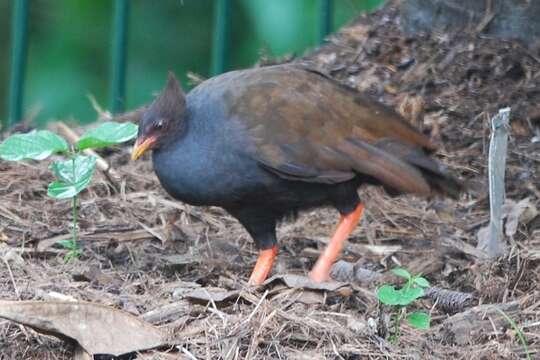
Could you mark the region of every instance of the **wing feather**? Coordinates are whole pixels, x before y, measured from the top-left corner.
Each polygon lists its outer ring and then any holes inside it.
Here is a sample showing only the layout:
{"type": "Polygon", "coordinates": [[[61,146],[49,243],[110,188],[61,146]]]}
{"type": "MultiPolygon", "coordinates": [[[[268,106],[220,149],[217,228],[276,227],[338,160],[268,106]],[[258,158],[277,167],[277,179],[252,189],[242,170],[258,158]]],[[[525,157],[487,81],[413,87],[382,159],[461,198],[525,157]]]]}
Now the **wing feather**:
{"type": "Polygon", "coordinates": [[[318,73],[293,65],[280,65],[253,70],[244,75],[235,88],[236,100],[231,108],[231,114],[238,117],[246,127],[254,146],[254,157],[265,168],[283,178],[307,182],[338,183],[350,180],[357,174],[367,175],[400,192],[429,193],[430,187],[419,169],[409,163],[397,147],[379,146],[384,138],[396,144],[402,144],[407,148],[430,152],[436,148],[427,137],[416,130],[392,110],[377,102],[369,100],[358,93],[318,73]]]}

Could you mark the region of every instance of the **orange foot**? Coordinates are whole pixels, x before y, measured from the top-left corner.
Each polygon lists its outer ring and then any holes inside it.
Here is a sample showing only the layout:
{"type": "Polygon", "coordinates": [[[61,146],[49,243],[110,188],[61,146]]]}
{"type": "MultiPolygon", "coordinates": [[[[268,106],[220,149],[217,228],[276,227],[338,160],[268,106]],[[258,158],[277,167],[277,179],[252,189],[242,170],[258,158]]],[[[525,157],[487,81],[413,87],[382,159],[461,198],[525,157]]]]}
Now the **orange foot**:
{"type": "Polygon", "coordinates": [[[364,209],[363,204],[359,204],[352,213],[344,215],[342,214],[335,232],[327,246],[319,257],[309,275],[310,279],[316,282],[324,282],[330,280],[330,271],[333,264],[340,254],[345,243],[348,237],[357,225],[361,218],[364,209]]]}
{"type": "Polygon", "coordinates": [[[249,284],[254,285],[259,285],[263,283],[266,279],[272,268],[275,259],[278,253],[278,248],[275,244],[272,248],[260,251],[258,259],[256,264],[253,270],[249,280],[249,284]]]}

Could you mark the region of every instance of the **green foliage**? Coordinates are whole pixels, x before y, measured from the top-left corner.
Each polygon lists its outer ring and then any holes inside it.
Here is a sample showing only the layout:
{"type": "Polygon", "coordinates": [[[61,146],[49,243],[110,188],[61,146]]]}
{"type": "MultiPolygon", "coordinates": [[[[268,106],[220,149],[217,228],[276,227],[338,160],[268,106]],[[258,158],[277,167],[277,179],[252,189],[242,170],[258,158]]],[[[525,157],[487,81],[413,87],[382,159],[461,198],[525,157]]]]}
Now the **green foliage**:
{"type": "Polygon", "coordinates": [[[430,286],[429,282],[424,278],[420,276],[418,276],[413,279],[414,283],[423,288],[426,288],[430,286]]]}
{"type": "Polygon", "coordinates": [[[497,312],[499,312],[511,326],[516,333],[519,340],[521,344],[527,359],[528,360],[532,359],[531,354],[529,350],[528,344],[522,331],[514,320],[500,308],[497,308],[497,312]]]}
{"type": "Polygon", "coordinates": [[[394,286],[388,285],[384,285],[378,289],[378,298],[383,304],[387,305],[396,306],[406,306],[410,304],[415,300],[423,296],[424,292],[422,288],[416,287],[409,287],[411,288],[404,287],[398,290],[396,290],[394,286]]]}
{"type": "Polygon", "coordinates": [[[68,251],[64,256],[64,262],[68,262],[81,256],[82,252],[80,247],[78,243],[72,240],[69,240],[65,239],[67,240],[61,240],[57,243],[61,246],[66,249],[68,249],[68,251]]]}
{"type": "Polygon", "coordinates": [[[420,312],[416,311],[418,312],[413,312],[407,315],[407,319],[410,325],[416,328],[421,329],[429,329],[430,327],[430,315],[424,312],[420,312]]]}
{"type": "Polygon", "coordinates": [[[89,148],[101,148],[121,143],[134,138],[137,134],[138,128],[135,124],[127,122],[120,124],[113,122],[106,122],[83,135],[77,143],[76,146],[80,151],[89,148]]]}
{"type": "Polygon", "coordinates": [[[70,151],[67,143],[63,138],[48,130],[41,130],[23,134],[16,134],[10,137],[0,144],[0,158],[10,161],[16,161],[29,159],[36,160],[42,160],[55,153],[70,151]]]}
{"type": "Polygon", "coordinates": [[[63,161],[56,161],[52,163],[50,167],[58,180],[50,184],[49,184],[47,193],[50,197],[58,199],[72,198],[78,194],[87,187],[91,180],[95,169],[96,157],[77,154],[70,159],[63,161]]]}
{"type": "Polygon", "coordinates": [[[400,277],[402,277],[408,280],[412,277],[411,276],[410,273],[406,270],[402,268],[395,268],[391,270],[394,274],[400,277]]]}
{"type": "Polygon", "coordinates": [[[132,139],[136,136],[138,127],[130,123],[124,123],[106,122],[83,135],[74,147],[70,148],[65,139],[47,130],[36,131],[26,134],[16,134],[9,137],[0,144],[0,158],[10,161],[16,161],[28,159],[42,160],[55,153],[64,153],[66,160],[55,160],[51,163],[50,167],[57,180],[49,184],[47,192],[48,196],[57,199],[72,198],[72,227],[73,231],[71,240],[63,240],[58,243],[69,250],[64,259],[67,261],[79,257],[82,253],[77,241],[77,195],[86,188],[91,182],[95,169],[96,157],[84,155],[79,151],[90,148],[99,148],[123,143],[132,139]]]}
{"type": "MultiPolygon", "coordinates": [[[[395,321],[395,331],[392,338],[396,340],[399,336],[399,329],[402,316],[402,310],[406,308],[424,295],[424,288],[431,286],[426,279],[419,275],[412,276],[408,271],[402,268],[395,268],[391,270],[396,276],[406,279],[406,283],[399,289],[392,285],[388,284],[383,285],[378,289],[377,294],[378,299],[382,304],[394,307],[396,312],[395,321]]],[[[409,324],[414,327],[420,329],[429,329],[430,325],[430,316],[426,312],[416,311],[408,314],[406,318],[409,324]]]]}
{"type": "MultiPolygon", "coordinates": [[[[94,94],[99,103],[108,103],[109,99],[110,76],[106,76],[110,68],[110,55],[107,49],[112,37],[111,18],[114,1],[95,1],[51,0],[45,1],[32,1],[28,30],[29,52],[25,96],[25,109],[41,108],[35,119],[41,124],[52,118],[74,118],[83,122],[94,121],[95,113],[85,100],[86,93],[94,94]]],[[[127,108],[133,108],[152,100],[151,94],[161,89],[167,70],[174,69],[187,89],[189,83],[185,74],[190,71],[205,77],[209,75],[215,0],[162,0],[158,1],[130,1],[130,21],[137,23],[144,22],[144,26],[129,26],[127,108]],[[190,34],[180,38],[177,34],[190,34]]],[[[251,66],[258,60],[261,49],[266,48],[269,56],[281,56],[287,53],[303,54],[308,47],[316,46],[319,0],[239,0],[231,2],[229,70],[251,66]]],[[[0,4],[0,55],[0,98],[6,100],[9,78],[10,30],[12,7],[16,0],[2,0],[0,4]]],[[[334,2],[334,30],[366,11],[380,5],[383,0],[348,0],[334,2]]],[[[0,120],[6,116],[6,101],[0,101],[0,120]]]]}

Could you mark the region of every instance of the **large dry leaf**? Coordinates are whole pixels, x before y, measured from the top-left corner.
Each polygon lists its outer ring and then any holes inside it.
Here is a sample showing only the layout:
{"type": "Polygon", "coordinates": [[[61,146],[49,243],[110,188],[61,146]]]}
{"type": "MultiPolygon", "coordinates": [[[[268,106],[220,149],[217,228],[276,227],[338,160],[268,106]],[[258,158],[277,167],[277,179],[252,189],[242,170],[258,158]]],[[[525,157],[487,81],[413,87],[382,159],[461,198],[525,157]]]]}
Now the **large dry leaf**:
{"type": "Polygon", "coordinates": [[[264,284],[269,284],[274,282],[278,280],[282,281],[286,285],[291,288],[297,288],[317,290],[335,291],[346,286],[347,284],[334,281],[319,283],[313,281],[307,277],[298,275],[290,274],[286,274],[284,275],[276,275],[266,280],[264,284]]]}
{"type": "Polygon", "coordinates": [[[31,327],[37,331],[63,338],[69,338],[74,340],[87,352],[92,355],[99,354],[105,354],[117,356],[137,351],[141,351],[166,345],[166,336],[158,329],[140,320],[126,312],[102,305],[84,302],[55,302],[23,301],[0,301],[0,317],[31,327]]]}

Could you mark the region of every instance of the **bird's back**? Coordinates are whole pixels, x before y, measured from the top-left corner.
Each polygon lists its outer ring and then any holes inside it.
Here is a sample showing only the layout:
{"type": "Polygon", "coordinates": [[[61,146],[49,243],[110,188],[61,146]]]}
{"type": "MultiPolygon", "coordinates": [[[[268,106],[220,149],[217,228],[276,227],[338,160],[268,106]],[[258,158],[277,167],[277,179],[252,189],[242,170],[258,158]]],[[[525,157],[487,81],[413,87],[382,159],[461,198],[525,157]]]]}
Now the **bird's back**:
{"type": "Polygon", "coordinates": [[[279,65],[232,72],[211,79],[198,86],[189,96],[208,103],[217,104],[223,116],[213,118],[221,127],[235,126],[241,128],[245,141],[240,142],[243,151],[248,151],[261,166],[283,178],[298,181],[333,184],[349,181],[359,174],[370,178],[395,192],[407,192],[427,194],[433,190],[454,194],[459,193],[460,185],[445,173],[442,167],[427,155],[437,148],[432,142],[391,109],[321,74],[298,65],[279,65]]]}

